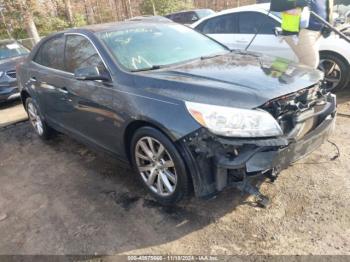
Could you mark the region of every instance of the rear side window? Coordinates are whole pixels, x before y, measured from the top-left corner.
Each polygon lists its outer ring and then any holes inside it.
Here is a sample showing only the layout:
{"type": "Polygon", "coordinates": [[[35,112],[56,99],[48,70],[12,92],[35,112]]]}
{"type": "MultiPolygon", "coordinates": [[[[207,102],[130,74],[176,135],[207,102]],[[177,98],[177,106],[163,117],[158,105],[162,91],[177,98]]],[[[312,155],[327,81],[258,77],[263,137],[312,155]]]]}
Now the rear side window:
{"type": "Polygon", "coordinates": [[[64,70],[64,51],[65,39],[63,35],[59,36],[49,40],[42,44],[34,59],[35,62],[46,67],[60,70],[64,70]]]}
{"type": "Polygon", "coordinates": [[[244,34],[255,34],[259,31],[260,34],[274,34],[274,28],[280,26],[278,22],[272,18],[264,14],[256,12],[244,12],[239,14],[239,33],[244,34]]]}
{"type": "Polygon", "coordinates": [[[93,66],[99,67],[100,72],[105,72],[107,71],[104,65],[102,60],[94,47],[89,40],[82,36],[76,35],[68,35],[66,40],[65,59],[65,63],[66,71],[74,73],[76,69],[93,66]]]}
{"type": "Polygon", "coordinates": [[[204,22],[204,23],[197,27],[197,30],[205,34],[232,34],[237,33],[238,15],[236,14],[231,14],[227,15],[224,15],[212,18],[204,22]]]}

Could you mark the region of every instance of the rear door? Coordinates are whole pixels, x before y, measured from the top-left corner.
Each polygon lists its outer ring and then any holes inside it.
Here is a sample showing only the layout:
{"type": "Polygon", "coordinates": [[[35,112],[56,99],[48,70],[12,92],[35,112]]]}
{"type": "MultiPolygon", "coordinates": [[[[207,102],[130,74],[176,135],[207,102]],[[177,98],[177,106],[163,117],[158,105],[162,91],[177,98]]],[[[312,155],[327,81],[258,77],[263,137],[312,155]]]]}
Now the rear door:
{"type": "Polygon", "coordinates": [[[50,39],[43,43],[34,58],[29,72],[31,85],[34,86],[38,95],[37,99],[40,105],[40,108],[43,114],[51,121],[57,123],[61,122],[60,115],[56,112],[63,111],[70,111],[67,107],[65,92],[65,80],[70,74],[64,71],[64,54],[65,38],[63,34],[60,34],[50,39]]]}
{"type": "Polygon", "coordinates": [[[228,15],[223,15],[212,18],[205,21],[195,29],[205,34],[222,43],[232,49],[237,49],[238,47],[237,43],[239,42],[238,27],[238,14],[226,14],[228,15]]]}

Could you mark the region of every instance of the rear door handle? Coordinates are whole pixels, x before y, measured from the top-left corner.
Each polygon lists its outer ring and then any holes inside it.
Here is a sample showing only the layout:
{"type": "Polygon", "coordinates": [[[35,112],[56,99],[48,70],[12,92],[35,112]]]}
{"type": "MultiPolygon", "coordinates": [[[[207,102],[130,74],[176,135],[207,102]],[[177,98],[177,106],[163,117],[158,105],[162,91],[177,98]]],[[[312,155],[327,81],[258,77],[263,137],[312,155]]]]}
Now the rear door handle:
{"type": "Polygon", "coordinates": [[[68,94],[69,93],[67,88],[65,87],[61,87],[63,88],[58,88],[58,91],[64,94],[68,94]]]}

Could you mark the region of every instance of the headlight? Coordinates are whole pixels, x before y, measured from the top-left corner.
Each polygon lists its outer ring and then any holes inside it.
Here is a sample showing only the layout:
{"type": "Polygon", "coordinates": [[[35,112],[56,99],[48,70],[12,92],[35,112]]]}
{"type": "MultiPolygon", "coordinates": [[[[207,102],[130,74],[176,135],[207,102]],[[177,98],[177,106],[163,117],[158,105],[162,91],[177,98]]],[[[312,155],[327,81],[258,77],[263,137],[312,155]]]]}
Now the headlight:
{"type": "Polygon", "coordinates": [[[0,78],[3,76],[4,72],[2,71],[0,71],[0,78]]]}
{"type": "Polygon", "coordinates": [[[219,106],[195,103],[191,102],[186,102],[186,107],[192,116],[198,123],[207,128],[212,132],[218,135],[229,137],[270,137],[283,135],[281,128],[275,119],[268,112],[257,110],[250,110],[219,106]]]}

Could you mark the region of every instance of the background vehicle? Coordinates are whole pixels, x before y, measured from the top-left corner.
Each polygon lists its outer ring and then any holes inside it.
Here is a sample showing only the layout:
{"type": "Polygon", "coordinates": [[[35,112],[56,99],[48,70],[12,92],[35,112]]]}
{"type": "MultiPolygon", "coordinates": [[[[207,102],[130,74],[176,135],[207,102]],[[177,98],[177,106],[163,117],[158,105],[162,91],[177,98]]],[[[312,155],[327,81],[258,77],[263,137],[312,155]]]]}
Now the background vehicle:
{"type": "Polygon", "coordinates": [[[29,54],[29,50],[22,46],[14,40],[2,40],[0,43],[0,102],[2,102],[13,99],[19,98],[19,92],[17,87],[16,72],[16,66],[19,62],[23,61],[25,56],[29,54]]]}
{"type": "Polygon", "coordinates": [[[165,17],[161,16],[137,16],[127,20],[128,21],[146,21],[163,22],[169,22],[173,21],[165,17]]]}
{"type": "Polygon", "coordinates": [[[49,138],[51,127],[133,164],[138,173],[138,177],[153,196],[159,201],[166,204],[177,202],[194,189],[196,196],[205,197],[218,193],[228,186],[244,183],[243,191],[249,186],[247,178],[265,175],[273,169],[277,172],[315,149],[325,141],[335,122],[335,97],[328,93],[321,92],[319,84],[322,73],[287,61],[278,61],[278,68],[273,58],[232,52],[222,45],[187,27],[175,23],[151,22],[142,21],[100,25],[71,30],[53,35],[42,40],[31,53],[28,59],[18,67],[18,73],[22,99],[37,134],[43,138],[49,138]]]}
{"type": "MultiPolygon", "coordinates": [[[[221,12],[201,20],[191,26],[197,30],[209,36],[233,49],[245,49],[252,39],[255,33],[260,29],[259,34],[249,49],[250,50],[297,61],[297,58],[286,42],[280,37],[276,37],[275,32],[275,28],[281,27],[281,20],[278,13],[270,13],[268,16],[269,4],[258,4],[227,10],[221,12]]],[[[325,73],[328,86],[336,91],[346,88],[350,78],[348,73],[350,69],[350,48],[348,43],[337,36],[333,34],[328,38],[322,39],[320,47],[320,54],[321,58],[320,67],[325,73]]]]}
{"type": "Polygon", "coordinates": [[[215,13],[213,10],[209,9],[196,9],[198,10],[183,11],[169,14],[165,16],[167,18],[177,23],[188,25],[192,24],[197,21],[203,18],[211,15],[215,13]]]}

